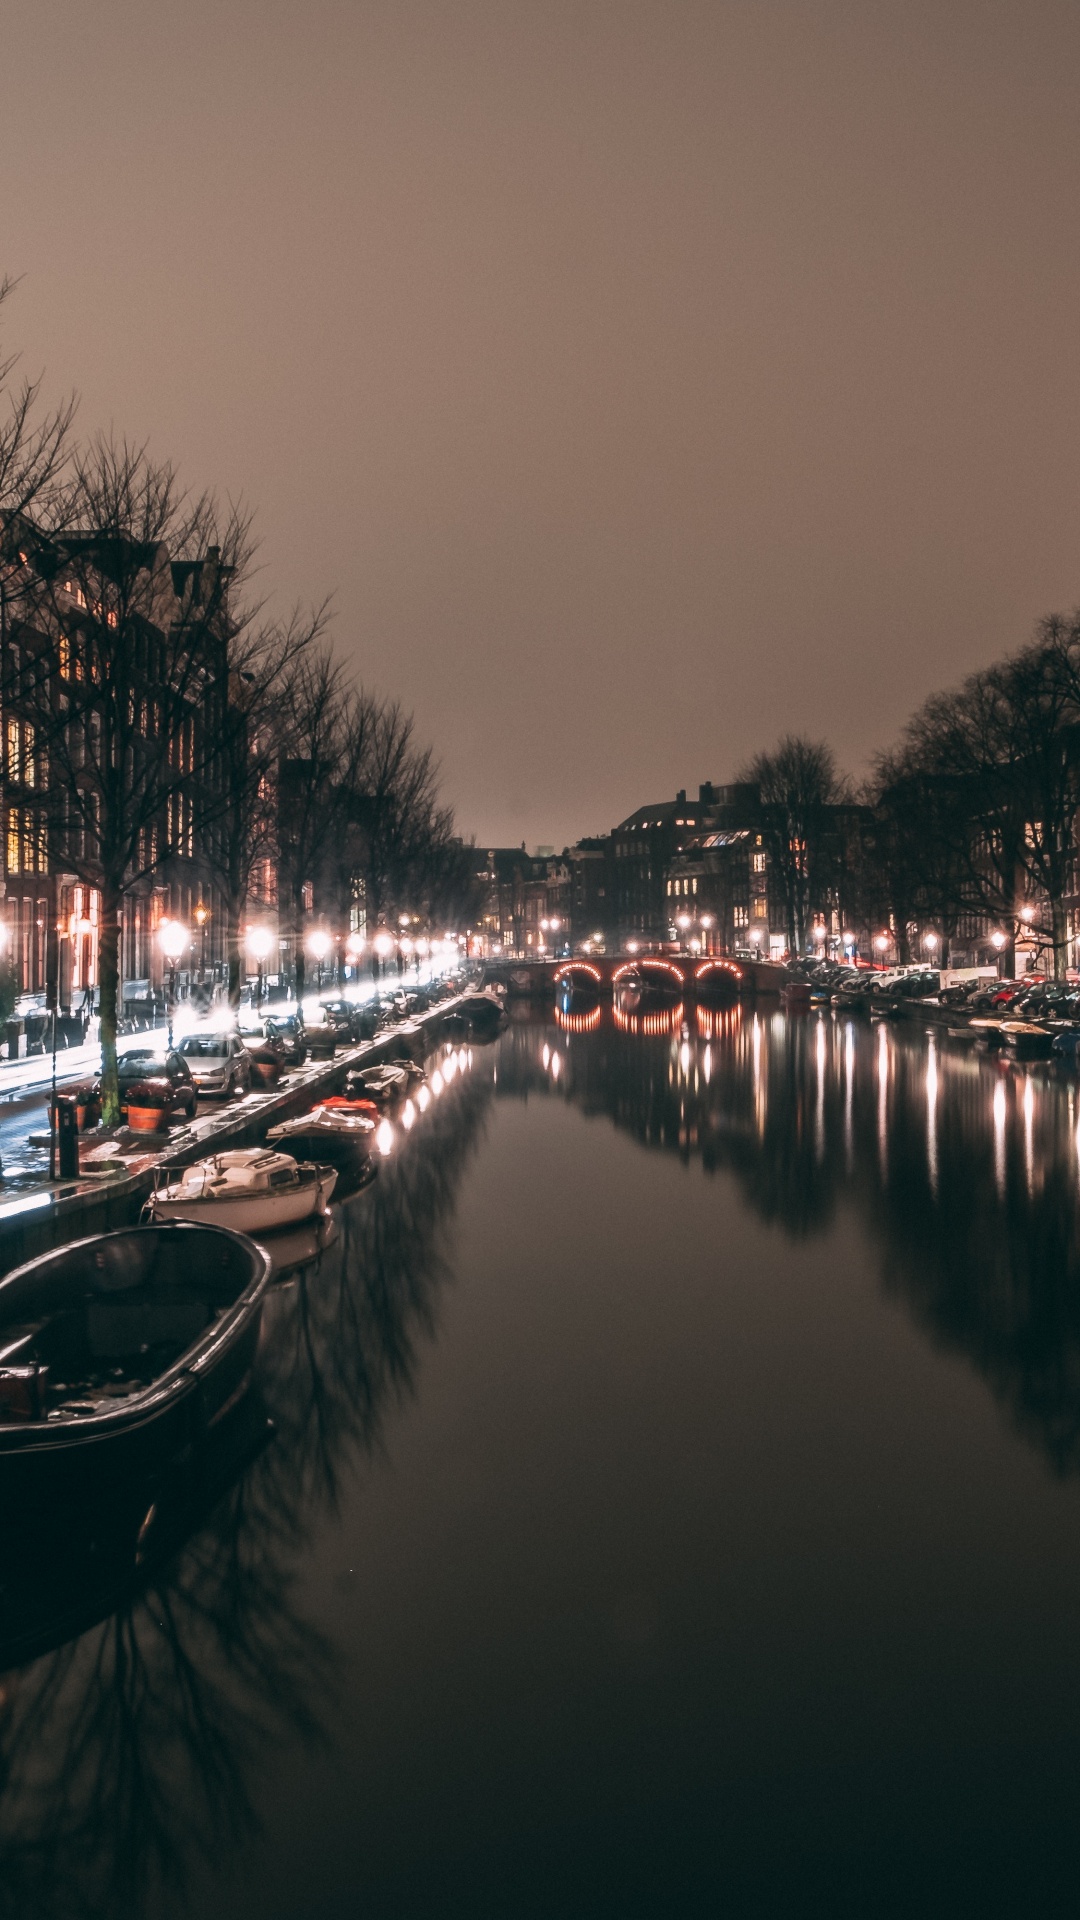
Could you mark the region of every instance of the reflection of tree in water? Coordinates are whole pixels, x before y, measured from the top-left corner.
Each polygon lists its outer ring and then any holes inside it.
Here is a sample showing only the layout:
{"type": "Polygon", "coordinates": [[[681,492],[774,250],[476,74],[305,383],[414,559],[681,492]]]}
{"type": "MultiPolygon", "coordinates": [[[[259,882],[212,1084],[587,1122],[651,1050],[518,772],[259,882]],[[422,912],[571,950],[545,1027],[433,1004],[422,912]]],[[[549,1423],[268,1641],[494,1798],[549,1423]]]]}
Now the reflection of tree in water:
{"type": "Polygon", "coordinates": [[[689,1010],[682,1031],[665,1035],[620,1033],[609,1016],[588,1034],[548,1025],[516,1030],[500,1061],[499,1094],[557,1093],[592,1113],[603,1113],[643,1143],[732,1173],[753,1210],[794,1237],[825,1230],[844,1203],[856,1207],[882,1245],[884,1278],[936,1339],[969,1355],[1019,1423],[1062,1470],[1080,1469],[1080,1324],[1077,1100],[1074,1083],[1051,1068],[1025,1070],[966,1051],[905,1024],[895,1028],[830,1016],[791,1016],[736,1007],[727,1011],[689,1010]],[[557,1079],[543,1060],[543,1044],[561,1055],[557,1079]]]}
{"type": "Polygon", "coordinates": [[[409,1392],[415,1372],[417,1340],[434,1334],[437,1295],[450,1274],[447,1246],[456,1195],[466,1163],[478,1145],[493,1087],[478,1059],[476,1072],[458,1078],[442,1095],[401,1154],[382,1164],[377,1182],[356,1201],[342,1207],[340,1235],[317,1264],[271,1298],[263,1386],[281,1441],[259,1465],[268,1486],[268,1523],[303,1530],[313,1499],[336,1504],[342,1473],[378,1443],[379,1424],[389,1398],[409,1392]]]}
{"type": "Polygon", "coordinates": [[[446,1232],[464,1165],[478,1142],[492,1083],[482,1069],[450,1086],[371,1189],[343,1208],[341,1236],[314,1267],[270,1297],[263,1362],[265,1399],[278,1433],[185,1544],[136,1585],[107,1621],[0,1680],[0,1913],[51,1920],[144,1914],[157,1896],[181,1903],[196,1863],[214,1858],[256,1824],[249,1782],[262,1756],[287,1738],[317,1740],[334,1679],[332,1649],[297,1611],[302,1553],[319,1507],[336,1500],[342,1477],[377,1440],[386,1397],[410,1391],[419,1339],[435,1329],[435,1295],[448,1274],[446,1232]]]}

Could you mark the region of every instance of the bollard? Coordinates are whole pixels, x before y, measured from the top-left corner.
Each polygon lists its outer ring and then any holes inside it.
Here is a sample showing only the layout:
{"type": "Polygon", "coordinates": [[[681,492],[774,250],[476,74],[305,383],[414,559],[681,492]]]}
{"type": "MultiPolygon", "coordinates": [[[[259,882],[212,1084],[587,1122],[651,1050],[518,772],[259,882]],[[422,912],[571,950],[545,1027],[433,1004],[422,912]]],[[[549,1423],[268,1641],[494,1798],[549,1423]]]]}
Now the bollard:
{"type": "Polygon", "coordinates": [[[71,1097],[58,1097],[56,1104],[56,1118],[58,1149],[58,1177],[65,1180],[79,1177],[79,1154],[76,1103],[71,1097]]]}

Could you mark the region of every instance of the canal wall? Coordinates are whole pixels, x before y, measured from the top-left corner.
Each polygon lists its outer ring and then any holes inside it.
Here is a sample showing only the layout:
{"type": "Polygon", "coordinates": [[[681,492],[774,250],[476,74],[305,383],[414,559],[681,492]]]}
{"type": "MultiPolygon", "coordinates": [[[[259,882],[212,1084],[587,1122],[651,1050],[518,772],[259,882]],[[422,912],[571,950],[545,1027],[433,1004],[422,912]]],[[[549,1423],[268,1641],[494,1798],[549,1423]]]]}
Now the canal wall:
{"type": "MultiPolygon", "coordinates": [[[[198,1117],[191,1125],[175,1130],[159,1152],[141,1156],[132,1171],[96,1176],[82,1172],[78,1179],[7,1197],[0,1181],[0,1275],[62,1242],[127,1226],[137,1219],[159,1168],[179,1168],[216,1151],[245,1144],[264,1135],[270,1126],[304,1111],[340,1085],[348,1071],[402,1057],[403,1037],[401,1026],[392,1026],[372,1039],[335,1052],[333,1058],[292,1069],[283,1085],[198,1117]]],[[[410,1018],[410,1025],[421,1027],[433,1045],[445,1020],[458,1006],[457,997],[410,1018]]]]}

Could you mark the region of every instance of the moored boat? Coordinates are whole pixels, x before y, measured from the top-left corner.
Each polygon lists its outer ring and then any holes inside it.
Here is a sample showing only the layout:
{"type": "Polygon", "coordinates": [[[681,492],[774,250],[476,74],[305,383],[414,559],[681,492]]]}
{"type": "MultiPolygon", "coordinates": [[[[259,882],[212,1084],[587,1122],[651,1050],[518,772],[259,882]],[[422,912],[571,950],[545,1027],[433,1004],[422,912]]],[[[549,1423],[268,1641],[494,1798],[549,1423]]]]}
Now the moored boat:
{"type": "Polygon", "coordinates": [[[245,1148],[220,1153],[186,1167],[181,1176],[158,1185],[146,1205],[152,1219],[187,1219],[216,1223],[244,1233],[261,1233],[296,1224],[326,1209],[338,1177],[334,1166],[299,1162],[290,1154],[263,1148],[245,1148]]]}
{"type": "Polygon", "coordinates": [[[13,1499],[46,1497],[52,1489],[97,1473],[153,1472],[175,1457],[221,1419],[248,1386],[271,1262],[251,1240],[220,1226],[169,1221],[129,1228],[66,1244],[0,1279],[0,1510],[13,1499]]]}
{"type": "Polygon", "coordinates": [[[304,1158],[339,1166],[358,1161],[368,1155],[375,1130],[375,1122],[370,1116],[319,1105],[305,1114],[283,1122],[268,1131],[267,1138],[284,1151],[291,1151],[304,1158]]]}
{"type": "Polygon", "coordinates": [[[1001,1038],[1004,1045],[1020,1059],[1048,1058],[1051,1052],[1054,1036],[1050,1030],[1030,1022],[1016,1021],[1003,1021],[1001,1027],[1001,1038]]]}
{"type": "Polygon", "coordinates": [[[389,1106],[406,1095],[412,1075],[419,1072],[417,1068],[391,1062],[352,1071],[345,1077],[345,1094],[356,1099],[366,1099],[377,1107],[389,1106]]]}

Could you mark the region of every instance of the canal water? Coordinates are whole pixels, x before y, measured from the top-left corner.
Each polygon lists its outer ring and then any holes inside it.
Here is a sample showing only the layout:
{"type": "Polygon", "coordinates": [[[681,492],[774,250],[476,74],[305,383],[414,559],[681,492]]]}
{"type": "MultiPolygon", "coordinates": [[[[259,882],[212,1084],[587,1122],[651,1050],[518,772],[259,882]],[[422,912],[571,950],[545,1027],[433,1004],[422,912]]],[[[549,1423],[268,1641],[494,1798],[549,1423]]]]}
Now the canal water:
{"type": "MultiPolygon", "coordinates": [[[[114,1567],[73,1562],[32,1590],[38,1647],[0,1681],[0,1913],[26,1917],[229,1915],[231,1920],[397,1920],[417,1916],[1051,1915],[1076,1913],[1080,1788],[1080,1112],[1075,1082],[1050,1066],[1014,1067],[910,1027],[737,1008],[617,1016],[610,1007],[514,1021],[495,1045],[444,1053],[412,1129],[399,1128],[373,1185],[342,1207],[334,1245],[272,1293],[260,1366],[273,1437],[250,1407],[195,1491],[163,1503],[137,1578],[119,1546],[114,1567]]],[[[21,1541],[4,1539],[0,1596],[26,1627],[21,1541]]]]}

